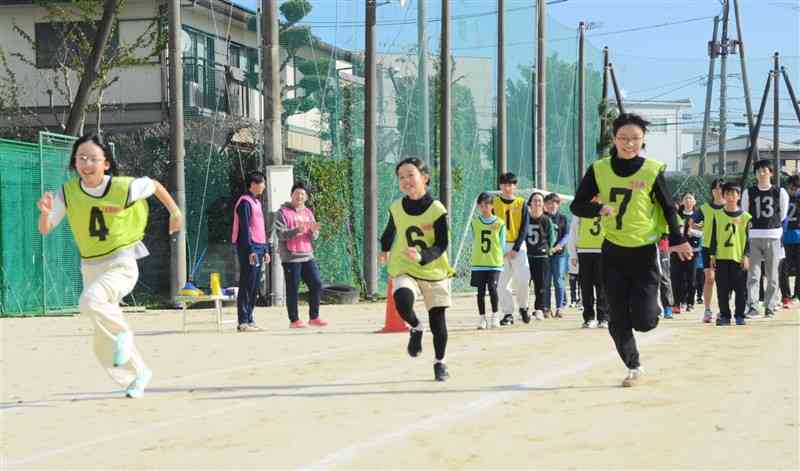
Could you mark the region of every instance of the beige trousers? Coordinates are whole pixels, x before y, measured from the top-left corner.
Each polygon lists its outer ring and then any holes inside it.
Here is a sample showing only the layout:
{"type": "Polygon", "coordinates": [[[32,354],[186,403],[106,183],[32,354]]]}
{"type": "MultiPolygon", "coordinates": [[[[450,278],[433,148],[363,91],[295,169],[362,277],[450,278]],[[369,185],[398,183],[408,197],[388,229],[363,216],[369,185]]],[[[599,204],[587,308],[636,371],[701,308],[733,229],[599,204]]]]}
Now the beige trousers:
{"type": "Polygon", "coordinates": [[[132,257],[118,257],[106,263],[82,264],[81,270],[84,288],[80,298],[80,312],[94,323],[94,350],[99,363],[120,386],[127,387],[136,377],[137,373],[147,368],[137,348],[133,343],[130,361],[118,367],[113,367],[113,353],[116,342],[116,335],[126,331],[133,341],[133,332],[125,319],[119,304],[123,297],[132,291],[137,282],[139,273],[136,260],[132,257]]]}

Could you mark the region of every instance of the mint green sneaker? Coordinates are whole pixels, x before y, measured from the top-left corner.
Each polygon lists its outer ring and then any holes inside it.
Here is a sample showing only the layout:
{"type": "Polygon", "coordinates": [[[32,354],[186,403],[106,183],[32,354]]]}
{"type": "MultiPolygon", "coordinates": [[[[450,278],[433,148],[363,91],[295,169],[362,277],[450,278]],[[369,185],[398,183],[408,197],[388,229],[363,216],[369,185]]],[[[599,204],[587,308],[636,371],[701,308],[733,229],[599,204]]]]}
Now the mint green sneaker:
{"type": "Polygon", "coordinates": [[[126,392],[126,396],[129,398],[140,398],[144,395],[144,391],[150,381],[152,377],[152,372],[150,369],[146,369],[141,372],[131,384],[127,387],[126,392]]]}
{"type": "Polygon", "coordinates": [[[131,357],[132,343],[131,335],[127,332],[122,332],[117,335],[113,355],[113,366],[116,367],[123,365],[129,361],[131,357]]]}

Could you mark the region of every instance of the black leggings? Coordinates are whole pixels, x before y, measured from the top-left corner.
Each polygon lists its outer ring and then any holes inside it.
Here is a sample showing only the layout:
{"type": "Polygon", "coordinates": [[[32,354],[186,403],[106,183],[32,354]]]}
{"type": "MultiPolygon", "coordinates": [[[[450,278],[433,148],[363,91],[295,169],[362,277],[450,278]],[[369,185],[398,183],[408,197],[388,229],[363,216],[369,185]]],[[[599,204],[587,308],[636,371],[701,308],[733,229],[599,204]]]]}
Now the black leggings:
{"type": "Polygon", "coordinates": [[[492,313],[498,313],[498,293],[496,284],[489,284],[485,283],[478,286],[477,299],[478,310],[480,315],[486,315],[485,306],[485,296],[487,289],[489,294],[492,311],[492,313]]]}
{"type": "MultiPolygon", "coordinates": [[[[433,341],[436,360],[442,360],[445,356],[448,334],[445,315],[446,307],[435,307],[429,310],[429,323],[430,329],[433,335],[433,341]]],[[[393,297],[398,311],[402,319],[413,327],[418,327],[419,321],[413,309],[414,300],[414,294],[409,288],[399,288],[394,293],[393,297]]]]}

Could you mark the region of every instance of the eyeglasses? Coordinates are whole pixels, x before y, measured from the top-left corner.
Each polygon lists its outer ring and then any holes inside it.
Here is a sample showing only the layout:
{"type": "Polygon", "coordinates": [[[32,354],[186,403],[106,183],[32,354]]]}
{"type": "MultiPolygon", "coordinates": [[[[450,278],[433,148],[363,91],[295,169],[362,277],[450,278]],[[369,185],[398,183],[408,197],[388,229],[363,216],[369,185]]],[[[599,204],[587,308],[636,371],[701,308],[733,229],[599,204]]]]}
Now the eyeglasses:
{"type": "Polygon", "coordinates": [[[616,136],[615,139],[623,143],[638,143],[643,141],[643,136],[632,137],[616,136]]]}
{"type": "Polygon", "coordinates": [[[87,163],[98,164],[102,163],[107,160],[104,158],[90,158],[86,156],[77,156],[76,158],[76,162],[78,163],[85,164],[87,163]]]}

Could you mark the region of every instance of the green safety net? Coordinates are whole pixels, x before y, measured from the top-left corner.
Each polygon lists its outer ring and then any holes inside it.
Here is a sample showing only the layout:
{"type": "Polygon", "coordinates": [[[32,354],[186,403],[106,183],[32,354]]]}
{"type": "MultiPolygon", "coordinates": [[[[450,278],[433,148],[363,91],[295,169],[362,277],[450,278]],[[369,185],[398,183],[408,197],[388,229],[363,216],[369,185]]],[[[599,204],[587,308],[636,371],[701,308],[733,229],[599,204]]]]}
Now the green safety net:
{"type": "MultiPolygon", "coordinates": [[[[282,52],[293,57],[283,65],[282,77],[297,77],[296,87],[284,87],[283,110],[284,162],[293,165],[295,177],[308,183],[312,194],[310,205],[323,225],[315,250],[325,283],[343,283],[363,288],[364,146],[364,0],[311,1],[313,11],[280,33],[282,52]]],[[[257,81],[250,80],[259,66],[255,52],[230,41],[229,21],[218,21],[225,13],[208,11],[211,31],[190,31],[192,45],[185,54],[186,68],[196,67],[202,55],[210,86],[197,88],[198,73],[185,73],[186,136],[187,265],[198,286],[206,286],[210,271],[222,272],[224,286],[235,285],[236,263],[230,239],[233,205],[243,189],[244,175],[270,160],[260,155],[262,131],[250,111],[260,108],[257,81]],[[244,81],[224,72],[224,63],[235,57],[248,76],[244,81]]],[[[425,0],[426,21],[418,22],[418,0],[410,0],[401,8],[395,1],[378,6],[377,45],[377,125],[378,193],[372,196],[378,205],[378,236],[386,226],[390,202],[402,197],[393,171],[397,162],[408,157],[420,157],[431,165],[431,194],[439,196],[439,158],[440,1],[425,0]],[[423,48],[418,38],[420,22],[425,25],[423,48]]],[[[451,144],[452,187],[450,257],[454,264],[458,247],[469,244],[468,222],[474,215],[473,204],[479,192],[496,190],[497,11],[495,2],[451,2],[452,139],[451,144]]],[[[41,265],[57,256],[46,249],[60,239],[48,236],[44,251],[36,231],[36,201],[42,189],[39,159],[68,156],[68,146],[53,141],[36,144],[2,142],[0,200],[3,204],[2,268],[15,267],[15,273],[4,274],[0,299],[4,312],[44,311],[74,305],[76,300],[54,291],[79,293],[78,260],[41,265]],[[22,292],[8,281],[20,276],[17,259],[31,260],[34,266],[25,273],[22,292]],[[7,250],[12,227],[25,227],[24,244],[7,250]],[[68,282],[48,282],[61,272],[72,275],[68,282]]],[[[534,188],[536,39],[535,2],[510,2],[506,9],[505,64],[507,107],[507,169],[518,175],[520,189],[534,188]]],[[[577,180],[577,27],[561,25],[547,18],[547,190],[571,195],[577,180]]],[[[111,137],[117,144],[122,175],[151,177],[169,183],[169,131],[161,125],[149,128],[112,130],[111,137]]],[[[140,261],[140,280],[131,303],[149,303],[148,294],[164,294],[169,284],[169,239],[166,234],[168,216],[159,203],[153,203],[145,242],[152,255],[140,261]]],[[[595,157],[599,128],[598,108],[602,74],[601,50],[586,42],[586,128],[585,158],[588,165],[595,157]]],[[[57,177],[46,176],[44,187],[55,189],[66,176],[66,161],[44,171],[63,172],[57,177]]],[[[304,2],[281,1],[281,19],[285,24],[298,10],[290,8],[304,2]]],[[[462,254],[456,268],[462,276],[469,269],[462,254]]],[[[386,269],[380,269],[379,293],[385,291],[386,269]]],[[[454,283],[457,290],[466,289],[464,275],[454,283]]],[[[62,256],[75,252],[65,241],[62,256]]]]}
{"type": "Polygon", "coordinates": [[[56,192],[69,177],[68,164],[72,144],[75,138],[48,133],[40,133],[38,143],[0,140],[0,315],[7,316],[56,314],[76,311],[82,286],[80,274],[80,258],[66,220],[46,237],[42,237],[37,230],[39,212],[36,203],[44,191],[56,192]]]}
{"type": "MultiPolygon", "coordinates": [[[[363,222],[364,94],[362,52],[364,48],[364,2],[340,1],[300,24],[305,33],[326,42],[327,48],[318,50],[302,67],[308,89],[318,92],[321,129],[317,136],[329,145],[322,153],[347,183],[341,189],[317,180],[321,175],[330,176],[332,172],[315,171],[310,163],[319,157],[301,157],[294,173],[322,191],[333,191],[338,202],[348,204],[329,219],[327,214],[317,214],[325,225],[316,252],[325,281],[346,282],[358,286],[362,284],[363,222]]],[[[419,157],[429,162],[432,174],[430,192],[439,197],[439,94],[441,2],[426,0],[427,76],[422,80],[417,2],[412,0],[401,9],[396,3],[379,6],[377,18],[377,110],[378,202],[379,236],[387,222],[389,204],[401,196],[394,173],[395,163],[407,157],[419,157]],[[423,82],[428,91],[426,112],[423,82]]],[[[454,263],[458,248],[468,237],[468,220],[475,216],[473,204],[479,192],[496,190],[497,11],[494,2],[451,2],[452,139],[451,144],[452,189],[450,258],[454,263]]],[[[515,2],[506,8],[505,66],[507,106],[507,169],[518,175],[520,189],[534,188],[536,36],[535,3],[515,2]]],[[[577,26],[569,27],[547,18],[547,189],[571,196],[577,180],[577,73],[578,43],[577,26]]],[[[586,122],[585,158],[587,165],[594,161],[599,131],[598,107],[600,102],[602,73],[602,52],[586,42],[586,122]]],[[[457,290],[467,289],[469,256],[461,255],[456,268],[460,275],[454,285],[457,290]]],[[[380,292],[385,289],[386,271],[381,269],[380,292]]]]}

